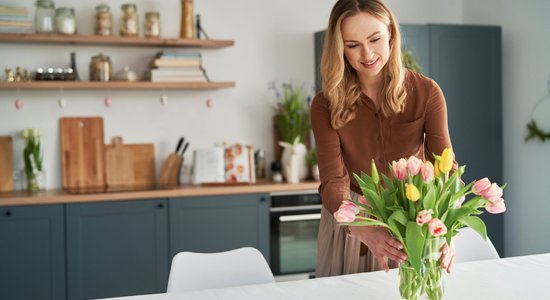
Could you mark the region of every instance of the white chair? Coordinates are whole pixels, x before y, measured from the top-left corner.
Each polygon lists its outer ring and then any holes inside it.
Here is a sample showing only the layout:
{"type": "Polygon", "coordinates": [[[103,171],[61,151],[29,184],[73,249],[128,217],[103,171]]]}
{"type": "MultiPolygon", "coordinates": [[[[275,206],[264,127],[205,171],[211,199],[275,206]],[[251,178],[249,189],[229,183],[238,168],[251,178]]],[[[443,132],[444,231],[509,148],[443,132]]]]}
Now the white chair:
{"type": "Polygon", "coordinates": [[[274,277],[264,257],[257,249],[249,247],[245,247],[225,252],[210,253],[180,252],[173,258],[167,288],[167,293],[171,293],[194,290],[266,283],[271,283],[275,282],[274,277]]]}
{"type": "Polygon", "coordinates": [[[489,238],[485,240],[475,231],[468,227],[463,227],[454,238],[453,242],[455,249],[455,262],[463,262],[480,260],[495,259],[500,258],[498,253],[489,238]]]}

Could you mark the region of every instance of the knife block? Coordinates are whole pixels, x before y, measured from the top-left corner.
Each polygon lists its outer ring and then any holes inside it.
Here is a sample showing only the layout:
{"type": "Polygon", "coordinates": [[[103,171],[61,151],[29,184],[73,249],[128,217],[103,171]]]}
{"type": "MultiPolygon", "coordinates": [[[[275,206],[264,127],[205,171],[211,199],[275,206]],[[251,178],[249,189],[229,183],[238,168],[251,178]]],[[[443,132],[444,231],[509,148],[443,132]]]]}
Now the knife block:
{"type": "Polygon", "coordinates": [[[177,186],[179,183],[179,175],[181,166],[183,161],[183,157],[179,155],[172,153],[165,159],[162,165],[160,173],[159,182],[160,186],[177,186]]]}

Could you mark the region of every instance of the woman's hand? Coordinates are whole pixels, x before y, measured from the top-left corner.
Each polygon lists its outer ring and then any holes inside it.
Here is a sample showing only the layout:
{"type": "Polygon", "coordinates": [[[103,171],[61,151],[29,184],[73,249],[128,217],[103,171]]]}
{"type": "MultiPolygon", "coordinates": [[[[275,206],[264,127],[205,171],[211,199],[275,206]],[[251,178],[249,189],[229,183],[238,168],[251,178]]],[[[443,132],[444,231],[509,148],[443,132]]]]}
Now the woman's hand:
{"type": "Polygon", "coordinates": [[[350,234],[366,245],[375,257],[381,266],[383,266],[386,272],[389,271],[389,267],[384,257],[399,262],[404,262],[407,258],[406,254],[402,250],[403,248],[400,242],[394,239],[386,228],[375,226],[349,226],[350,234]]]}
{"type": "Polygon", "coordinates": [[[451,273],[451,268],[453,264],[455,257],[455,251],[454,247],[449,247],[447,243],[444,243],[442,247],[441,248],[441,252],[440,263],[441,267],[447,271],[447,273],[451,273]]]}

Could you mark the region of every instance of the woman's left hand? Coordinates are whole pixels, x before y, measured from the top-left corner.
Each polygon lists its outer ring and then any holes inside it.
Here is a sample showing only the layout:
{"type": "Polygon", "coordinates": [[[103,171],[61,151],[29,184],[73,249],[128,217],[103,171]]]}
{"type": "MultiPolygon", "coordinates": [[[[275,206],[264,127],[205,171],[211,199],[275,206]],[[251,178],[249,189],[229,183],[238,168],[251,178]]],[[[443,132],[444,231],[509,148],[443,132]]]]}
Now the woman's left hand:
{"type": "Polygon", "coordinates": [[[441,252],[440,263],[441,267],[447,271],[447,273],[451,273],[451,268],[453,264],[455,257],[455,251],[454,247],[451,247],[446,243],[445,242],[441,248],[441,252]]]}

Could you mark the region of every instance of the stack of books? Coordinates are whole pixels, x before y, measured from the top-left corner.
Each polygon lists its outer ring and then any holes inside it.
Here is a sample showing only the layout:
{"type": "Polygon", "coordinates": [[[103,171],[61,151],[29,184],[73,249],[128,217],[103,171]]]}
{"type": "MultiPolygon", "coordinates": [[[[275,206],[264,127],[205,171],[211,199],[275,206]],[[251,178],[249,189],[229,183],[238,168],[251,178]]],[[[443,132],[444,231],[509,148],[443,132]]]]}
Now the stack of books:
{"type": "Polygon", "coordinates": [[[197,52],[167,52],[163,51],[157,53],[151,64],[150,77],[151,82],[207,82],[209,81],[205,71],[202,67],[201,60],[201,54],[197,52]]]}
{"type": "Polygon", "coordinates": [[[15,7],[0,5],[0,32],[21,33],[33,33],[33,25],[31,17],[26,7],[15,7]]]}

